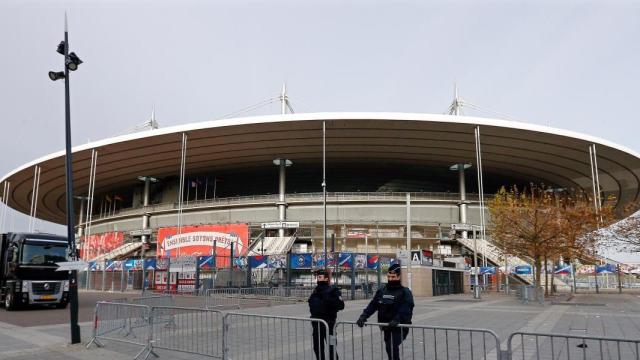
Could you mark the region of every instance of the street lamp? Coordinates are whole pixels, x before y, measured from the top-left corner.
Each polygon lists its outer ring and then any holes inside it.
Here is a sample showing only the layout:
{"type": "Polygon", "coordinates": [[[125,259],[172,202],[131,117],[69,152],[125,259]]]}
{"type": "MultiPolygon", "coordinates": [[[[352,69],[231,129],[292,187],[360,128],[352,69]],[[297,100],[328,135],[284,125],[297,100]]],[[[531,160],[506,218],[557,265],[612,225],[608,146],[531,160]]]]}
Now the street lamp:
{"type": "MultiPolygon", "coordinates": [[[[75,260],[77,256],[74,229],[73,184],[72,171],[71,136],[70,121],[69,77],[69,70],[75,71],[82,62],[75,53],[69,53],[69,48],[67,19],[65,15],[64,41],[59,44],[57,48],[57,52],[64,56],[64,72],[59,72],[49,71],[49,78],[53,81],[65,79],[65,142],[66,154],[65,158],[66,176],[66,204],[67,236],[69,247],[70,259],[75,260]]],[[[69,274],[70,321],[71,344],[81,343],[80,329],[78,323],[78,300],[77,277],[77,270],[71,270],[69,274]]]]}

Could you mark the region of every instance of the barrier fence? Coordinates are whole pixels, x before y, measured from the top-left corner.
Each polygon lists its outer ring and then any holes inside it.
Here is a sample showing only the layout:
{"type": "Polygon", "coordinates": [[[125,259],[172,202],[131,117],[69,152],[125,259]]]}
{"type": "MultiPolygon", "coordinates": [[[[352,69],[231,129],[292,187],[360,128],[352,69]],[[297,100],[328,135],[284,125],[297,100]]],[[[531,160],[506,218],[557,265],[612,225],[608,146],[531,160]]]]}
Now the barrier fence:
{"type": "Polygon", "coordinates": [[[395,360],[406,359],[497,359],[500,347],[500,340],[492,330],[463,328],[425,326],[421,325],[400,325],[394,328],[389,328],[388,324],[378,323],[365,323],[364,328],[357,327],[356,322],[337,322],[335,329],[337,341],[337,351],[340,359],[361,360],[391,359],[395,360]]]}
{"type": "Polygon", "coordinates": [[[131,301],[131,303],[140,305],[153,306],[175,306],[175,300],[173,296],[168,294],[164,295],[153,295],[134,298],[131,301]]]}
{"type": "Polygon", "coordinates": [[[152,326],[151,332],[152,340],[149,346],[150,349],[161,349],[184,353],[194,354],[223,359],[223,316],[221,312],[207,309],[180,307],[155,306],[151,308],[152,326]]]}
{"type": "MultiPolygon", "coordinates": [[[[267,306],[272,306],[306,301],[313,291],[313,288],[303,287],[254,287],[252,288],[220,288],[207,290],[204,294],[204,307],[210,309],[227,309],[267,306]]],[[[371,298],[375,292],[374,288],[364,288],[351,291],[343,289],[343,300],[358,300],[371,298]]]]}
{"type": "Polygon", "coordinates": [[[94,324],[91,338],[87,345],[95,344],[99,347],[104,347],[104,340],[126,343],[143,347],[135,357],[136,359],[146,352],[151,352],[152,328],[151,323],[152,319],[151,314],[151,310],[148,306],[131,304],[120,303],[98,302],[95,309],[94,316],[94,324]]]}
{"type": "Polygon", "coordinates": [[[206,309],[227,308],[241,309],[241,299],[239,293],[240,289],[234,288],[230,288],[228,289],[210,289],[206,291],[205,298],[205,302],[204,306],[206,309]]]}
{"type": "Polygon", "coordinates": [[[508,352],[513,360],[520,359],[553,360],[588,359],[611,360],[640,360],[640,340],[614,338],[559,334],[549,334],[518,332],[510,335],[508,341],[508,352]]]}
{"type": "Polygon", "coordinates": [[[207,309],[170,306],[99,302],[95,309],[92,336],[87,345],[105,346],[105,340],[125,343],[142,347],[134,359],[158,356],[153,349],[158,349],[227,360],[250,359],[297,359],[394,360],[414,359],[445,360],[572,360],[640,360],[640,339],[628,339],[572,335],[517,332],[509,336],[506,349],[502,350],[500,338],[492,330],[403,324],[390,328],[384,323],[367,323],[361,328],[353,322],[337,322],[335,326],[318,319],[236,313],[207,309]]]}
{"type": "Polygon", "coordinates": [[[327,323],[322,320],[316,319],[275,316],[233,313],[227,313],[224,317],[224,339],[225,359],[266,359],[270,360],[287,359],[316,359],[315,351],[319,353],[322,359],[329,359],[329,347],[325,346],[319,336],[313,337],[314,331],[328,334],[329,328],[327,323]]]}

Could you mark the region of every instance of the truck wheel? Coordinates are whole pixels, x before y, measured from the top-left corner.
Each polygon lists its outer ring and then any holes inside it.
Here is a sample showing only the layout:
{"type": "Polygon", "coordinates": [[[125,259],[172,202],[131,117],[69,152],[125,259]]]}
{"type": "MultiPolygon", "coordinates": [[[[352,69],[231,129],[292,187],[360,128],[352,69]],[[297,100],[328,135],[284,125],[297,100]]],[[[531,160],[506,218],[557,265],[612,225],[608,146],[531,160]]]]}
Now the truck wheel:
{"type": "Polygon", "coordinates": [[[16,302],[15,304],[14,296],[12,292],[8,292],[5,296],[5,302],[4,300],[5,310],[8,311],[12,311],[16,309],[17,307],[16,302]]]}
{"type": "Polygon", "coordinates": [[[55,308],[60,309],[65,309],[67,307],[68,303],[69,302],[65,301],[60,303],[59,303],[55,305],[55,308]]]}

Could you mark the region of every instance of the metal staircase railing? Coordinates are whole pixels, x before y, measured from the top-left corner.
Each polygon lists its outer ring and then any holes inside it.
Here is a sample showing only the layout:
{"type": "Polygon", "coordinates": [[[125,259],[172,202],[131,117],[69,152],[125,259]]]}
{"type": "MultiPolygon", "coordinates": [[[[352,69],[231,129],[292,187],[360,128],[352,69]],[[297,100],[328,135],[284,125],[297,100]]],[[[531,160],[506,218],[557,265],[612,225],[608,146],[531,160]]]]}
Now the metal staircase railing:
{"type": "Polygon", "coordinates": [[[136,242],[132,242],[126,243],[111,251],[97,256],[90,261],[95,261],[97,262],[105,260],[110,260],[120,256],[126,255],[137,250],[142,246],[142,242],[138,241],[136,242]]]}
{"type": "MultiPolygon", "coordinates": [[[[297,230],[291,237],[270,237],[262,236],[257,238],[254,242],[249,252],[249,256],[264,255],[273,255],[288,254],[295,241],[297,238],[297,230]]],[[[260,279],[263,284],[271,281],[277,269],[271,268],[263,268],[259,269],[252,269],[252,279],[260,279]]]]}
{"type": "MultiPolygon", "coordinates": [[[[485,239],[476,239],[477,250],[479,254],[484,254],[488,260],[496,264],[504,264],[505,261],[504,256],[498,248],[485,239]]],[[[515,256],[508,256],[507,260],[510,266],[514,266],[528,263],[519,257],[515,256]]],[[[457,240],[466,247],[473,251],[474,239],[470,239],[458,238],[457,240]]],[[[517,276],[532,286],[534,283],[534,278],[533,274],[526,275],[524,274],[518,274],[517,276]]],[[[554,285],[567,286],[566,283],[557,277],[554,277],[554,285]]],[[[541,276],[541,282],[540,286],[544,286],[546,281],[544,276],[541,276]]]]}

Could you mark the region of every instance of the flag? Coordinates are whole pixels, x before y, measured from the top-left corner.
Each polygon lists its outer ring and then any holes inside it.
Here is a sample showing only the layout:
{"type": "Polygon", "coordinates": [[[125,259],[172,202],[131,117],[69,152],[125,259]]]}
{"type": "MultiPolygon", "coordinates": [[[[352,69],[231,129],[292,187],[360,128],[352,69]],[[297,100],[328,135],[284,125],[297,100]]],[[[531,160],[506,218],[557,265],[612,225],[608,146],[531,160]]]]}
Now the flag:
{"type": "Polygon", "coordinates": [[[192,180],[190,183],[191,183],[191,187],[193,188],[197,187],[198,184],[197,181],[192,180]]]}
{"type": "Polygon", "coordinates": [[[487,274],[491,275],[495,275],[496,273],[496,268],[494,267],[480,267],[480,269],[479,274],[482,275],[487,274]]]}
{"type": "Polygon", "coordinates": [[[616,266],[613,264],[603,264],[605,265],[596,266],[596,270],[598,274],[604,273],[605,274],[609,274],[616,273],[617,271],[616,266]]]}
{"type": "Polygon", "coordinates": [[[117,201],[123,201],[123,198],[122,197],[118,195],[114,195],[114,200],[117,201]]]}
{"type": "Polygon", "coordinates": [[[108,195],[106,195],[105,198],[110,204],[112,202],[112,198],[108,195]]]}
{"type": "Polygon", "coordinates": [[[557,266],[555,269],[555,274],[566,275],[571,274],[571,265],[560,265],[562,266],[557,266]]]}

